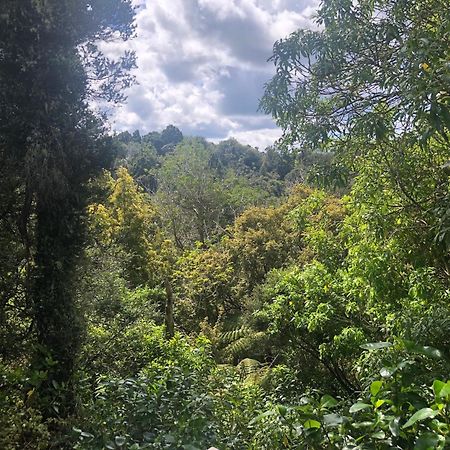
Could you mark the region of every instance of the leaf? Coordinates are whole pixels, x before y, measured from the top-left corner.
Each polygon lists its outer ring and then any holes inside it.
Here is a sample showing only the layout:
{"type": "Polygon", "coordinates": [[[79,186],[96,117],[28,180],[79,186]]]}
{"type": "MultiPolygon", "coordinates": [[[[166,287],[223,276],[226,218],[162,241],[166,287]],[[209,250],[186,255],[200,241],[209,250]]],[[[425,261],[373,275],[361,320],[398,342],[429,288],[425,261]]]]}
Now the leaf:
{"type": "Polygon", "coordinates": [[[436,379],[433,383],[433,391],[435,395],[436,398],[440,398],[440,393],[445,384],[444,382],[436,379]]]}
{"type": "Polygon", "coordinates": [[[445,383],[439,380],[435,380],[433,383],[433,390],[435,394],[436,398],[445,398],[449,396],[450,394],[450,381],[447,381],[447,383],[445,383]]]}
{"type": "Polygon", "coordinates": [[[383,367],[380,371],[380,375],[384,378],[390,378],[393,374],[399,370],[401,370],[408,365],[414,364],[414,362],[409,360],[405,360],[393,367],[383,367]]]}
{"type": "Polygon", "coordinates": [[[389,429],[391,433],[394,437],[398,437],[400,434],[400,426],[399,428],[400,417],[397,417],[390,421],[389,425],[389,429]]]}
{"type": "Polygon", "coordinates": [[[430,408],[422,408],[413,415],[402,427],[402,429],[408,428],[409,427],[413,425],[417,422],[419,422],[429,418],[432,418],[439,414],[439,410],[433,410],[430,408]]]}
{"type": "Polygon", "coordinates": [[[372,437],[376,439],[384,439],[385,437],[385,432],[381,430],[372,434],[372,437]]]}
{"type": "Polygon", "coordinates": [[[176,442],[176,440],[175,436],[174,436],[170,434],[166,434],[164,437],[164,441],[167,443],[168,443],[172,444],[176,442]]]}
{"type": "Polygon", "coordinates": [[[116,436],[115,439],[115,444],[120,447],[126,444],[126,438],[122,436],[116,436]]]}
{"type": "Polygon", "coordinates": [[[144,440],[147,442],[151,442],[153,439],[154,435],[152,433],[148,432],[144,432],[143,435],[144,440]]]}
{"type": "Polygon", "coordinates": [[[81,432],[80,435],[81,436],[85,438],[91,439],[94,438],[94,435],[90,433],[86,432],[81,432]]]}
{"type": "Polygon", "coordinates": [[[421,435],[417,440],[414,447],[414,450],[434,450],[437,446],[440,440],[439,436],[437,434],[430,432],[426,432],[421,435]]]}
{"type": "Polygon", "coordinates": [[[326,408],[333,407],[337,405],[338,405],[338,401],[334,398],[331,396],[327,394],[324,394],[321,399],[321,403],[322,407],[326,408]]]}
{"type": "Polygon", "coordinates": [[[379,350],[379,349],[391,347],[393,344],[389,342],[376,342],[374,343],[368,343],[360,345],[360,348],[371,351],[374,350],[379,350]]]}
{"type": "Polygon", "coordinates": [[[282,405],[278,405],[277,408],[277,409],[279,413],[282,417],[286,417],[285,416],[287,412],[287,408],[286,407],[282,405]]]}
{"type": "Polygon", "coordinates": [[[371,383],[370,390],[370,392],[372,396],[376,396],[379,392],[383,384],[383,381],[379,380],[371,383]]]}
{"type": "Polygon", "coordinates": [[[349,411],[350,413],[354,413],[365,409],[371,408],[371,405],[367,404],[368,403],[357,402],[350,407],[349,411]]]}
{"type": "Polygon", "coordinates": [[[342,424],[344,421],[344,417],[337,414],[327,414],[323,416],[324,420],[324,424],[328,426],[336,426],[342,424]]]}
{"type": "Polygon", "coordinates": [[[275,414],[275,411],[273,410],[269,410],[253,418],[249,423],[249,425],[251,425],[262,420],[264,418],[275,414]]]}
{"type": "Polygon", "coordinates": [[[444,357],[443,353],[439,350],[433,347],[427,346],[423,346],[419,344],[407,340],[403,340],[403,343],[407,351],[412,353],[421,354],[431,358],[440,360],[445,358],[444,357]]]}
{"type": "Polygon", "coordinates": [[[395,373],[396,369],[395,367],[383,367],[380,371],[380,375],[384,378],[389,378],[395,373]]]}
{"type": "Polygon", "coordinates": [[[365,428],[370,428],[373,426],[373,422],[371,421],[365,421],[361,422],[358,422],[352,423],[352,427],[356,429],[365,428]]]}
{"type": "Polygon", "coordinates": [[[310,419],[305,422],[303,426],[305,429],[316,428],[320,428],[321,426],[320,422],[316,421],[317,420],[310,419]]]}

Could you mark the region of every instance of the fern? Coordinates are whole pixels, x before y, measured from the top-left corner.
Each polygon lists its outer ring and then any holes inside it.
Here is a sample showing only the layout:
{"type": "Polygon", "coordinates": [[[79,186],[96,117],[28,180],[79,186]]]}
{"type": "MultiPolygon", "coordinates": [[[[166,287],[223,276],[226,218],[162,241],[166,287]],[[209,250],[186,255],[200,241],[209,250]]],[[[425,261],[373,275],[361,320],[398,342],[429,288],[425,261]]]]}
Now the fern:
{"type": "Polygon", "coordinates": [[[224,332],[219,335],[219,340],[220,338],[219,344],[224,345],[232,343],[240,339],[249,335],[249,334],[254,331],[250,328],[245,326],[243,326],[227,332],[224,332]]]}
{"type": "Polygon", "coordinates": [[[250,327],[246,326],[242,326],[232,330],[219,334],[219,345],[220,353],[223,359],[228,362],[234,361],[235,362],[247,359],[252,359],[256,360],[259,355],[261,349],[264,348],[267,337],[267,333],[260,331],[256,331],[250,327]]]}

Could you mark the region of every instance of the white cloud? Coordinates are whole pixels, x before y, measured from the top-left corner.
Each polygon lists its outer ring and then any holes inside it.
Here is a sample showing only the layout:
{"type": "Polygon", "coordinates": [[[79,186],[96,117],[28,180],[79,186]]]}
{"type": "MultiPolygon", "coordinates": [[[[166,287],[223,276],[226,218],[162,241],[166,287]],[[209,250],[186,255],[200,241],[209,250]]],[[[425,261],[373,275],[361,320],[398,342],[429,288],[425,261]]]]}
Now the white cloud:
{"type": "MultiPolygon", "coordinates": [[[[256,147],[260,150],[263,150],[272,144],[281,137],[281,131],[277,128],[259,128],[261,129],[234,132],[230,131],[225,139],[232,138],[236,139],[241,143],[250,145],[256,147]]],[[[218,142],[224,139],[216,139],[212,138],[211,141],[218,142]]]]}
{"type": "Polygon", "coordinates": [[[279,137],[280,133],[269,119],[256,111],[258,100],[263,92],[263,84],[270,79],[273,68],[266,61],[276,40],[287,35],[299,27],[313,27],[310,17],[317,5],[317,0],[170,0],[135,0],[135,5],[140,5],[136,18],[138,38],[124,44],[111,44],[105,50],[112,54],[118,54],[126,47],[136,51],[138,66],[136,76],[139,84],[131,88],[128,93],[128,103],[114,110],[111,120],[113,129],[122,130],[139,129],[144,132],[161,129],[170,123],[178,126],[185,134],[200,135],[210,138],[220,139],[232,136],[243,142],[263,148],[279,137]]]}

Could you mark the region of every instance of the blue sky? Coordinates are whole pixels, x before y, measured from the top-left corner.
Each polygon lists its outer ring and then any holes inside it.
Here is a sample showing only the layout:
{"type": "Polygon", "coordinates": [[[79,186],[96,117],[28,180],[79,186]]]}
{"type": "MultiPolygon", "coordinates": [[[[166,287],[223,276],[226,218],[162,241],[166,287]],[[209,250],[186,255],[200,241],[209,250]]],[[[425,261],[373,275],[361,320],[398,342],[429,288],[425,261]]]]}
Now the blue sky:
{"type": "Polygon", "coordinates": [[[235,137],[240,141],[263,149],[279,137],[280,133],[270,117],[257,112],[258,101],[262,94],[264,83],[268,81],[273,73],[273,65],[266,60],[271,56],[273,42],[299,28],[314,28],[313,17],[319,2],[312,0],[134,0],[139,7],[136,18],[137,36],[132,42],[109,44],[105,50],[113,54],[127,48],[135,50],[139,67],[135,72],[138,83],[129,90],[127,103],[113,111],[111,118],[112,128],[118,131],[139,129],[143,133],[154,130],[160,130],[170,123],[177,126],[187,135],[200,135],[214,141],[235,137]]]}

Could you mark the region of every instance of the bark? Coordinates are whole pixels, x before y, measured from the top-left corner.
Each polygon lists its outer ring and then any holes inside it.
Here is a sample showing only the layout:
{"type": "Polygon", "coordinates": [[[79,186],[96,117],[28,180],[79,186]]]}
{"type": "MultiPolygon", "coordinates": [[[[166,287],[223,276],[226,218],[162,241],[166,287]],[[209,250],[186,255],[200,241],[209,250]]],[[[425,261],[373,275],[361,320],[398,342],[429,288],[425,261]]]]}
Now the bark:
{"type": "Polygon", "coordinates": [[[36,245],[34,279],[32,294],[38,345],[33,366],[35,370],[47,371],[47,378],[38,389],[44,416],[50,417],[56,414],[65,417],[72,413],[74,406],[73,377],[76,358],[79,350],[81,334],[81,321],[75,307],[71,281],[75,263],[79,236],[74,215],[69,210],[56,207],[38,205],[36,213],[36,245]],[[56,403],[58,412],[53,407],[56,403]]]}
{"type": "Polygon", "coordinates": [[[174,316],[173,312],[174,308],[174,303],[172,287],[168,278],[165,278],[164,282],[166,294],[165,317],[165,334],[167,339],[171,339],[174,335],[174,316]]]}

